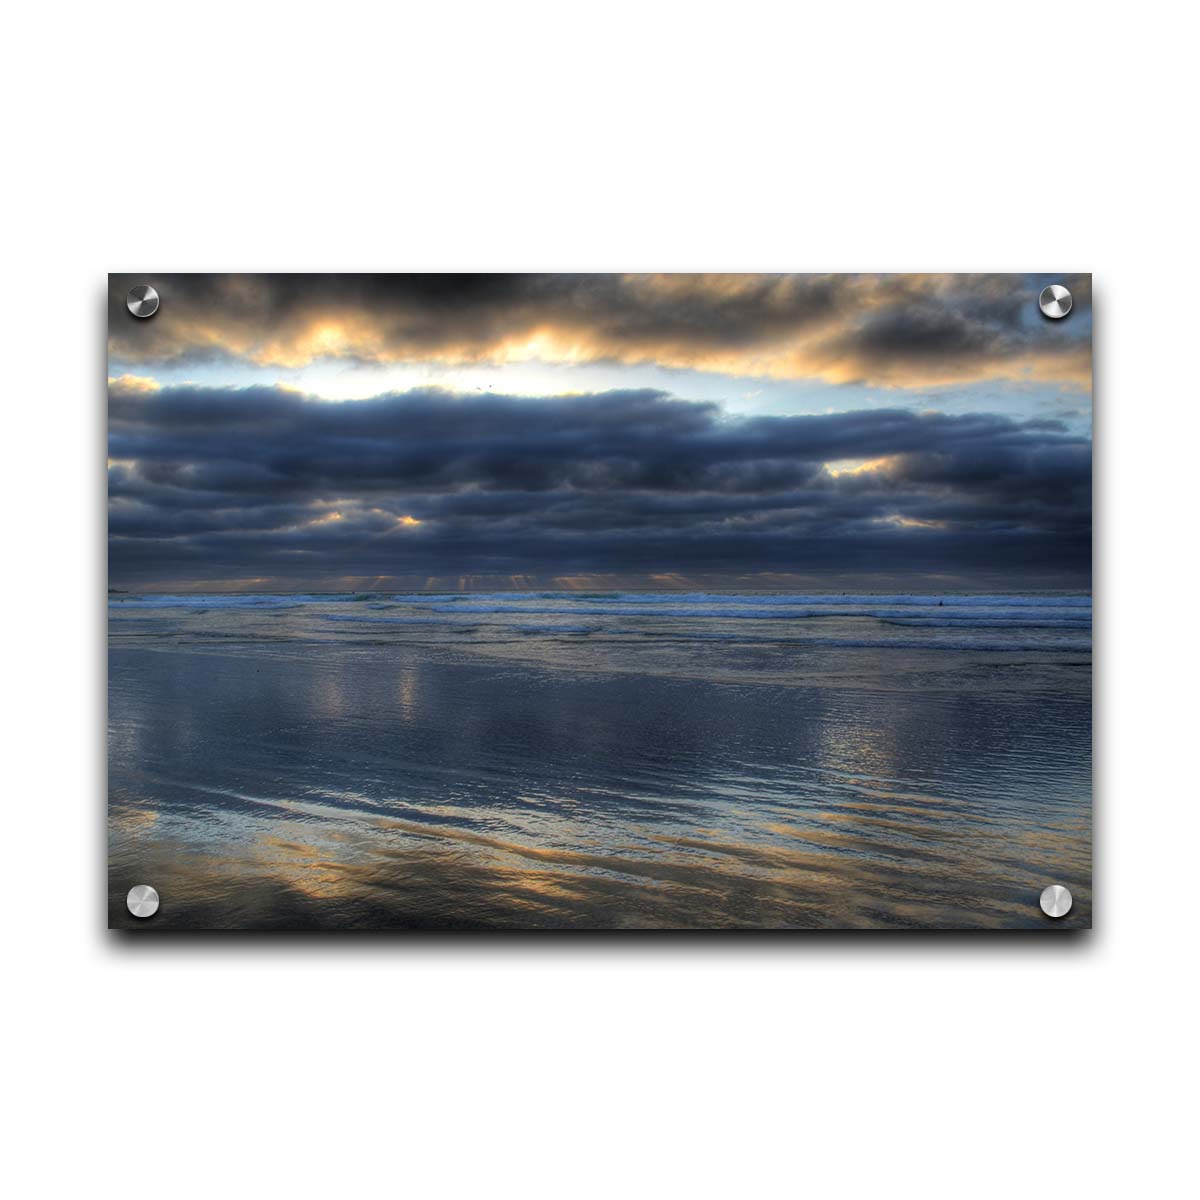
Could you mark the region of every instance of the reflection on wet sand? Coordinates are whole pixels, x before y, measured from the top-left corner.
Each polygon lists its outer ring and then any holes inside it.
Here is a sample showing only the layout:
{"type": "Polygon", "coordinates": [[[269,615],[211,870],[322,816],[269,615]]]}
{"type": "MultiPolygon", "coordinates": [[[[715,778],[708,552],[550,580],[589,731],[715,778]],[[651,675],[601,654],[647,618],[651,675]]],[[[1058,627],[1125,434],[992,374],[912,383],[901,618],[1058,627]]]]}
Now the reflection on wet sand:
{"type": "MultiPolygon", "coordinates": [[[[377,926],[507,928],[869,928],[881,926],[1003,928],[1029,924],[1030,890],[1019,883],[1029,864],[1016,858],[997,859],[986,874],[964,883],[947,853],[919,866],[885,861],[886,845],[843,838],[835,853],[810,844],[732,844],[697,838],[664,839],[665,846],[685,853],[650,857],[584,853],[518,844],[447,828],[435,831],[403,822],[378,820],[354,835],[339,834],[318,845],[266,835],[238,856],[197,854],[184,845],[161,842],[136,859],[146,877],[170,881],[167,919],[174,927],[373,927],[377,926]]],[[[1066,857],[1080,849],[1078,839],[1043,847],[1046,864],[1058,878],[1074,878],[1077,902],[1086,902],[1086,859],[1066,857]]],[[[118,887],[112,898],[113,915],[119,925],[123,894],[118,887]]]]}
{"type": "Polygon", "coordinates": [[[1086,666],[1031,661],[1028,674],[988,662],[889,650],[841,648],[845,680],[875,680],[874,686],[779,677],[767,661],[771,650],[738,648],[738,674],[698,681],[692,649],[681,650],[687,669],[583,670],[559,645],[541,668],[519,659],[394,640],[385,644],[271,644],[248,637],[233,648],[196,645],[174,635],[113,641],[110,677],[110,924],[132,928],[122,898],[133,882],[152,882],[163,898],[160,913],[142,928],[1009,928],[1044,926],[1035,898],[1048,881],[1066,883],[1077,902],[1065,928],[1090,924],[1090,695],[1086,666]],[[751,653],[765,657],[756,685],[740,679],[751,653]]]}

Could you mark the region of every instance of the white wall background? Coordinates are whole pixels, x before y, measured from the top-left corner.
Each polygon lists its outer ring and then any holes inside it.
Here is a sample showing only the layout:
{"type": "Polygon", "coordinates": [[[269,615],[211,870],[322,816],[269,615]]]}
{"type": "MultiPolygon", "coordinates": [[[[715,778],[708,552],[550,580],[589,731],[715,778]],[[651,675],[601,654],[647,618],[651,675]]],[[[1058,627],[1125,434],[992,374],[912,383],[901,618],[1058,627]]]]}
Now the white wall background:
{"type": "Polygon", "coordinates": [[[5,116],[4,471],[5,930],[4,1173],[16,1197],[809,1195],[823,1197],[1177,1196],[1187,1187],[1184,1139],[1195,1135],[1196,681],[1197,272],[1195,11],[1171,4],[617,4],[242,3],[20,6],[6,13],[0,82],[5,116]],[[1086,937],[529,940],[328,939],[138,943],[103,931],[103,291],[107,270],[159,269],[1093,269],[1097,295],[1097,929],[1086,937]]]}

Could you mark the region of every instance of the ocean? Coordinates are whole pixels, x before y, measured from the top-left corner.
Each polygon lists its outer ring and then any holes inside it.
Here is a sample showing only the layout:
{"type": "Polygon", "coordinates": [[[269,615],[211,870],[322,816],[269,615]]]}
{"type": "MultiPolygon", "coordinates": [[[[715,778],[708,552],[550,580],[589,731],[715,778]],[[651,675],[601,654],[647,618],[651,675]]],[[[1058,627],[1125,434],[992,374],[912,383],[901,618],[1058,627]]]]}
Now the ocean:
{"type": "Polygon", "coordinates": [[[962,594],[457,592],[448,594],[130,595],[109,596],[109,925],[169,929],[1005,929],[1047,927],[1036,900],[1047,883],[1067,884],[1076,902],[1058,928],[1091,924],[1091,596],[1072,593],[962,594]],[[142,923],[127,915],[123,897],[137,882],[155,886],[161,910],[142,923]]]}

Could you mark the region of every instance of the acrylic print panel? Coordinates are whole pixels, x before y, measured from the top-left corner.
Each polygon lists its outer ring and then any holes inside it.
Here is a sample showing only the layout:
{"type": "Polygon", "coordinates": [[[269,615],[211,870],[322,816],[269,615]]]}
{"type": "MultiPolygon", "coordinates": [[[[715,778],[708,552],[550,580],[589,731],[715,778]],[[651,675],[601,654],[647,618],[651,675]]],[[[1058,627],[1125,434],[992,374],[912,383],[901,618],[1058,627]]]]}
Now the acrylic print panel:
{"type": "Polygon", "coordinates": [[[110,925],[138,929],[1063,929],[1090,925],[1091,279],[1075,275],[193,276],[148,274],[110,278],[109,409],[110,925]],[[1071,313],[1049,320],[1037,299],[1049,283],[1070,290],[1071,313]],[[1070,889],[1072,910],[1053,920],[1038,905],[1047,885],[1070,889]],[[125,897],[138,884],[157,890],[158,911],[136,918],[125,897]],[[135,317],[126,298],[138,284],[157,290],[158,311],[135,317]]]}

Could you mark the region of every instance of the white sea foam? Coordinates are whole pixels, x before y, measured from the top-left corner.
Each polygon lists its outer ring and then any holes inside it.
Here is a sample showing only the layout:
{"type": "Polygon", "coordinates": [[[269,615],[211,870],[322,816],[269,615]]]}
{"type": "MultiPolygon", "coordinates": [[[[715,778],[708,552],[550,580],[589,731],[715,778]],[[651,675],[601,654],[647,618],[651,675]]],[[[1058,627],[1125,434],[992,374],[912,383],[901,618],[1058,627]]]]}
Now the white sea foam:
{"type": "Polygon", "coordinates": [[[261,608],[270,609],[295,607],[334,599],[345,601],[349,596],[334,597],[315,595],[224,594],[170,595],[109,596],[109,607],[115,609],[138,608],[181,608],[200,609],[261,608]]]}
{"type": "Polygon", "coordinates": [[[1020,608],[1033,607],[1092,608],[1091,596],[1048,593],[1040,595],[984,594],[910,594],[766,593],[516,592],[464,593],[414,593],[392,596],[393,600],[401,603],[458,605],[488,603],[524,604],[548,600],[571,604],[590,603],[612,606],[757,606],[813,607],[830,605],[847,607],[880,606],[1020,608]]]}
{"type": "Polygon", "coordinates": [[[1048,621],[1072,627],[1089,627],[1090,611],[1078,608],[1065,608],[1036,610],[1027,608],[961,610],[949,612],[937,607],[924,608],[806,607],[764,606],[751,603],[724,606],[684,605],[677,606],[657,605],[652,608],[616,603],[603,605],[584,603],[565,605],[486,603],[438,604],[429,605],[432,611],[448,614],[599,616],[726,620],[803,620],[842,617],[872,618],[882,620],[915,621],[930,625],[971,625],[983,619],[998,625],[1044,624],[1048,621]]]}
{"type": "Polygon", "coordinates": [[[793,593],[546,593],[501,592],[388,595],[370,593],[113,595],[108,600],[115,617],[129,610],[183,610],[190,613],[226,610],[269,613],[312,606],[311,618],[353,626],[456,626],[465,632],[482,625],[524,637],[590,634],[622,634],[750,642],[765,641],[824,648],[932,649],[974,651],[1089,651],[1092,600],[1086,595],[793,593]],[[547,622],[545,618],[620,618],[622,629],[607,620],[585,625],[547,622]],[[721,633],[704,624],[737,622],[738,632],[721,633]]]}
{"type": "Polygon", "coordinates": [[[347,622],[357,624],[389,624],[418,625],[423,624],[452,625],[457,623],[440,617],[418,616],[372,616],[352,614],[321,614],[319,619],[330,622],[347,622]]]}
{"type": "Polygon", "coordinates": [[[482,605],[510,605],[514,611],[539,611],[533,606],[546,600],[570,607],[566,611],[578,612],[583,604],[616,611],[637,608],[686,612],[732,608],[810,608],[879,609],[883,607],[989,610],[1022,609],[1091,611],[1091,597],[1082,595],[934,594],[636,593],[516,592],[484,593],[414,593],[390,596],[368,593],[269,594],[262,593],[110,595],[108,604],[115,608],[283,608],[314,604],[366,602],[371,609],[392,604],[427,605],[452,605],[463,610],[482,605]]]}
{"type": "MultiPolygon", "coordinates": [[[[719,632],[674,630],[655,635],[665,640],[695,640],[799,646],[815,649],[882,649],[993,652],[1037,651],[1042,652],[1090,652],[1092,645],[1089,638],[1048,637],[1040,639],[992,639],[967,637],[931,637],[923,639],[897,637],[887,638],[860,638],[832,637],[824,638],[749,636],[719,632]]],[[[645,634],[645,631],[622,630],[616,632],[645,634]]]]}

